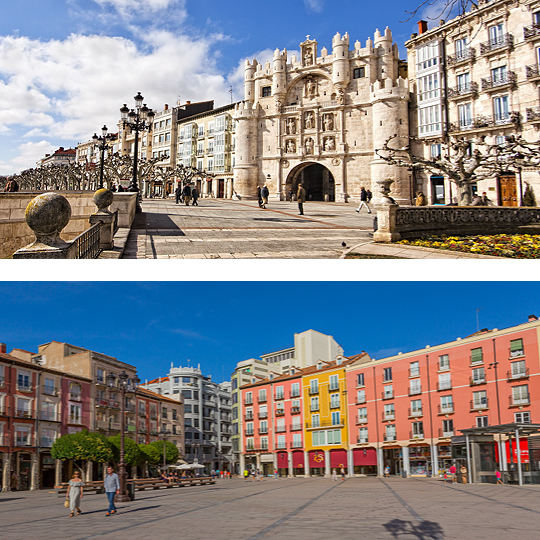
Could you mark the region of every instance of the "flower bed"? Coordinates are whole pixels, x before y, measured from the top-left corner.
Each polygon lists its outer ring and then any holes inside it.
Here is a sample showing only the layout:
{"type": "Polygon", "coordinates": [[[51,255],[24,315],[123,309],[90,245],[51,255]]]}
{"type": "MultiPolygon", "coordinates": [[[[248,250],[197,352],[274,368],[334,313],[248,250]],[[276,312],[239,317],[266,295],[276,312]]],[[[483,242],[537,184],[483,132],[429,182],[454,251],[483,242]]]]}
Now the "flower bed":
{"type": "Polygon", "coordinates": [[[453,236],[429,236],[414,240],[402,240],[396,243],[407,245],[442,249],[486,255],[512,258],[527,259],[535,259],[540,258],[540,235],[514,235],[500,234],[498,235],[481,235],[461,237],[453,236]]]}

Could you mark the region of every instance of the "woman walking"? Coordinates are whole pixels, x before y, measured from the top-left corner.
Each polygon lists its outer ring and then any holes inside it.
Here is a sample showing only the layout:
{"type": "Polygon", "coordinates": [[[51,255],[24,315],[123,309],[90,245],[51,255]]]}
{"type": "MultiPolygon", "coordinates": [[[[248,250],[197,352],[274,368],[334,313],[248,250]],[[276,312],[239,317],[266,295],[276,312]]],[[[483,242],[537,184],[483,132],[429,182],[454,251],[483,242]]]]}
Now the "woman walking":
{"type": "Polygon", "coordinates": [[[73,517],[76,509],[77,511],[77,515],[81,514],[80,506],[83,495],[83,489],[84,483],[81,478],[79,471],[75,471],[72,478],[69,483],[66,495],[66,500],[69,500],[70,516],[68,517],[73,517]]]}

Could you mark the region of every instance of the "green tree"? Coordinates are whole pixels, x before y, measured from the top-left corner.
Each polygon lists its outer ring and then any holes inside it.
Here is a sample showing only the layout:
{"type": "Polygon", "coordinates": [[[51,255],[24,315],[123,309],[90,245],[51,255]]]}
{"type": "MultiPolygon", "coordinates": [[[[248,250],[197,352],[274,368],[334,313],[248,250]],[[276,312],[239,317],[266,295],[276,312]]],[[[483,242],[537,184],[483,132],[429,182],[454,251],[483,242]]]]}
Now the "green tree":
{"type": "MultiPolygon", "coordinates": [[[[178,449],[175,444],[169,441],[165,441],[165,456],[167,464],[175,463],[179,457],[179,453],[178,449]]],[[[153,446],[159,453],[160,457],[160,461],[157,463],[163,463],[163,441],[154,441],[148,446],[153,446]]]]}
{"type": "Polygon", "coordinates": [[[86,429],[76,433],[64,435],[55,440],[51,449],[51,456],[56,459],[59,459],[63,461],[70,460],[86,462],[89,461],[101,463],[113,460],[113,452],[111,447],[107,440],[103,435],[96,433],[89,433],[86,429]]]}
{"type": "Polygon", "coordinates": [[[162,453],[163,455],[162,448],[160,450],[155,446],[151,444],[145,445],[147,444],[140,444],[139,448],[141,455],[141,459],[149,464],[156,465],[162,463],[162,453]]]}
{"type": "Polygon", "coordinates": [[[536,207],[536,201],[534,192],[531,186],[527,182],[527,186],[523,197],[523,205],[529,207],[536,207]]]}
{"type": "MultiPolygon", "coordinates": [[[[124,460],[126,465],[137,466],[141,461],[141,453],[138,445],[135,441],[128,437],[124,437],[124,460]]],[[[118,464],[120,460],[120,450],[121,438],[119,434],[108,438],[108,442],[110,443],[112,449],[114,462],[118,464]]]]}

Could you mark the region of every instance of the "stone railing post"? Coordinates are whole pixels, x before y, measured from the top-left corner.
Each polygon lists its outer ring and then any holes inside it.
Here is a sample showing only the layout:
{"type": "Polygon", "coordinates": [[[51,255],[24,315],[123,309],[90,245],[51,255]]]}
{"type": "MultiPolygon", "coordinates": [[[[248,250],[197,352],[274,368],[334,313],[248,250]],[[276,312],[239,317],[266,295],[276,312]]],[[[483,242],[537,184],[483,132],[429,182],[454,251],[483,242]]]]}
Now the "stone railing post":
{"type": "Polygon", "coordinates": [[[389,196],[390,186],[393,182],[393,179],[389,179],[377,181],[380,191],[380,197],[375,206],[377,213],[377,231],[374,232],[373,238],[375,242],[394,242],[400,240],[401,236],[396,230],[396,212],[399,205],[389,196]]]}
{"type": "Polygon", "coordinates": [[[12,255],[14,259],[60,259],[73,258],[69,250],[71,243],[66,242],[59,237],[60,233],[69,222],[71,215],[71,206],[66,198],[56,193],[44,193],[34,198],[27,206],[25,214],[25,220],[36,236],[35,242],[20,249],[12,255]]]}
{"type": "Polygon", "coordinates": [[[108,208],[113,202],[114,196],[113,192],[105,188],[101,188],[95,192],[93,200],[98,209],[98,211],[90,216],[89,221],[91,225],[95,225],[97,223],[101,223],[100,234],[100,246],[102,250],[110,250],[114,248],[114,214],[109,211],[108,208]]]}

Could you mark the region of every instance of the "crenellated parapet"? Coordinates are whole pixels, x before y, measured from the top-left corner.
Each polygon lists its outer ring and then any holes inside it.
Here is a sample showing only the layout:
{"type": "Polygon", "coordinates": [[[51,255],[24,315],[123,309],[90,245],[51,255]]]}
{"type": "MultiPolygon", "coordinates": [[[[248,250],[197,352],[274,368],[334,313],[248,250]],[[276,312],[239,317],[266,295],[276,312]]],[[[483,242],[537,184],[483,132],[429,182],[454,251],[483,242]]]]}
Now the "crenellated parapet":
{"type": "Polygon", "coordinates": [[[377,102],[391,100],[395,100],[410,101],[409,81],[400,77],[395,81],[391,79],[376,80],[370,87],[370,100],[372,104],[377,102]]]}

